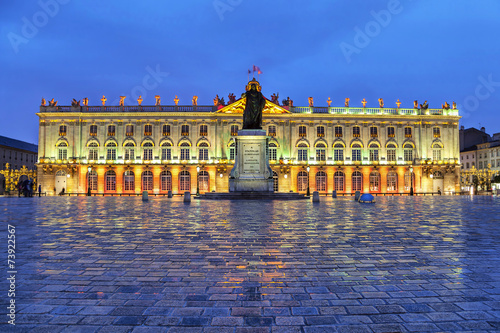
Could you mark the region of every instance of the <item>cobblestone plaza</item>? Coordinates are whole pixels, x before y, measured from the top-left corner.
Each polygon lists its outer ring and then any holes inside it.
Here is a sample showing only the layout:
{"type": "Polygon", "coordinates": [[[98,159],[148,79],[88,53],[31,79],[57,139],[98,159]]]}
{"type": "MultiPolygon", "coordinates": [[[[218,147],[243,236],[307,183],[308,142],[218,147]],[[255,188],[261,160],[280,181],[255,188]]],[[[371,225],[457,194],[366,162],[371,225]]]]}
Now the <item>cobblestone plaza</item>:
{"type": "Polygon", "coordinates": [[[5,332],[263,332],[500,332],[500,199],[492,197],[441,196],[437,197],[377,197],[377,204],[364,205],[347,198],[334,199],[323,197],[321,203],[274,201],[195,201],[185,205],[181,198],[154,197],[143,203],[139,197],[74,197],[0,198],[2,253],[2,290],[0,331],[5,332]],[[8,223],[16,229],[16,327],[7,324],[7,247],[8,223]]]}

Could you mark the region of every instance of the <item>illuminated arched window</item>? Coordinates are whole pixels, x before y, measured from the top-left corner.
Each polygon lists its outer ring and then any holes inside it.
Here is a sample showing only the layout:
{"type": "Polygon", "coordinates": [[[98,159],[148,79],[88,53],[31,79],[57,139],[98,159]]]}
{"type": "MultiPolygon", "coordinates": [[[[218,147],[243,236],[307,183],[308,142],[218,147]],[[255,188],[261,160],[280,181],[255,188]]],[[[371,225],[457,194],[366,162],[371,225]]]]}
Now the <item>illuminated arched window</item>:
{"type": "Polygon", "coordinates": [[[403,147],[404,155],[404,161],[409,162],[413,162],[413,145],[409,143],[405,143],[403,147]]]}
{"type": "Polygon", "coordinates": [[[153,175],[151,171],[147,170],[142,173],[142,191],[152,191],[153,189],[153,175]]]}
{"type": "Polygon", "coordinates": [[[153,143],[149,142],[147,142],[143,144],[143,159],[147,161],[149,161],[153,159],[153,143]]]}
{"type": "Polygon", "coordinates": [[[183,160],[190,160],[190,144],[187,142],[183,142],[180,146],[180,159],[183,160]]]}
{"type": "Polygon", "coordinates": [[[433,160],[436,161],[442,160],[442,157],[443,145],[439,143],[434,143],[432,146],[432,148],[433,160]]]}
{"type": "Polygon", "coordinates": [[[106,144],[106,159],[109,160],[116,160],[116,154],[117,146],[115,142],[110,142],[106,144]]]}
{"type": "Polygon", "coordinates": [[[208,160],[209,158],[209,156],[208,151],[209,151],[208,147],[209,147],[208,143],[204,142],[203,142],[198,145],[199,154],[199,160],[208,160]]]}
{"type": "Polygon", "coordinates": [[[345,191],[345,174],[341,171],[336,171],[334,175],[334,189],[337,191],[345,191]]]}
{"type": "Polygon", "coordinates": [[[398,185],[397,187],[398,181],[398,177],[397,173],[393,171],[389,171],[387,175],[387,191],[397,191],[398,189],[398,185]]]}
{"type": "Polygon", "coordinates": [[[58,159],[61,160],[65,160],[67,159],[67,155],[68,145],[66,142],[61,142],[57,145],[58,149],[58,159]]]}
{"type": "Polygon", "coordinates": [[[208,192],[209,190],[209,173],[206,171],[200,171],[198,174],[198,181],[199,191],[202,192],[208,192]]]}
{"type": "Polygon", "coordinates": [[[363,177],[361,173],[362,172],[356,171],[352,173],[352,191],[362,191],[363,177]]]}
{"type": "Polygon", "coordinates": [[[133,171],[127,170],[129,171],[125,171],[124,176],[123,183],[124,181],[124,191],[135,191],[135,176],[133,171]]]}
{"type": "Polygon", "coordinates": [[[379,147],[377,144],[373,143],[369,145],[369,155],[370,161],[379,161],[379,147]]]}
{"type": "Polygon", "coordinates": [[[372,171],[369,176],[369,183],[370,181],[369,187],[370,191],[375,192],[379,192],[380,190],[380,173],[376,171],[372,171]]]}
{"type": "Polygon", "coordinates": [[[172,177],[171,172],[167,170],[168,171],[162,171],[162,173],[160,175],[161,191],[171,191],[172,189],[172,177]]]}
{"type": "Polygon", "coordinates": [[[87,186],[91,185],[90,186],[90,190],[95,191],[97,191],[98,177],[97,173],[95,170],[91,170],[89,174],[89,172],[87,172],[87,186]]]}
{"type": "Polygon", "coordinates": [[[387,161],[392,162],[390,161],[395,162],[396,160],[396,148],[397,148],[395,144],[391,143],[390,143],[386,145],[387,157],[387,161]]]}
{"type": "Polygon", "coordinates": [[[165,160],[171,160],[171,152],[172,146],[170,142],[163,142],[161,145],[161,160],[167,161],[165,160]]]}
{"type": "Polygon", "coordinates": [[[297,185],[298,191],[306,191],[308,186],[308,173],[304,171],[300,171],[298,174],[297,179],[297,185]]]}
{"type": "Polygon", "coordinates": [[[132,142],[127,142],[125,145],[124,151],[125,153],[125,160],[134,160],[135,158],[135,144],[132,142]]]}
{"type": "Polygon", "coordinates": [[[316,161],[326,161],[326,145],[323,143],[318,143],[316,146],[316,161]]]}
{"type": "Polygon", "coordinates": [[[316,191],[325,192],[327,188],[327,177],[325,172],[324,171],[320,171],[316,173],[316,191]]]}
{"type": "Polygon", "coordinates": [[[277,159],[277,145],[275,143],[271,142],[270,144],[269,142],[269,160],[274,161],[278,160],[277,159]]]}
{"type": "Polygon", "coordinates": [[[115,171],[111,170],[110,170],[105,173],[105,190],[108,192],[112,192],[116,191],[116,175],[115,171]]]}
{"type": "Polygon", "coordinates": [[[300,143],[298,146],[298,161],[308,161],[308,146],[304,143],[300,143]]]}
{"type": "Polygon", "coordinates": [[[185,170],[179,173],[179,190],[183,192],[189,192],[191,191],[190,174],[188,171],[185,170]]]}
{"type": "Polygon", "coordinates": [[[356,143],[355,143],[351,146],[352,150],[351,148],[352,157],[352,161],[361,161],[361,150],[362,146],[360,144],[356,143]]]}
{"type": "Polygon", "coordinates": [[[334,161],[344,161],[344,145],[340,143],[336,143],[335,145],[334,143],[334,161]]]}

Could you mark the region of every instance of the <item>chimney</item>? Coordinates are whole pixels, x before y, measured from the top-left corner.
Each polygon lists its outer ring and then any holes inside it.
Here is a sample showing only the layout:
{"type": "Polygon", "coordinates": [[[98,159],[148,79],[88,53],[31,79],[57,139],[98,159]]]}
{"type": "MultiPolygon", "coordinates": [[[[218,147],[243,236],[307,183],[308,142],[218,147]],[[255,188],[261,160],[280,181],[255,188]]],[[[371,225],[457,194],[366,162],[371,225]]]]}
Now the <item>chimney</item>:
{"type": "Polygon", "coordinates": [[[481,131],[484,132],[485,132],[485,127],[481,127],[481,131]]]}

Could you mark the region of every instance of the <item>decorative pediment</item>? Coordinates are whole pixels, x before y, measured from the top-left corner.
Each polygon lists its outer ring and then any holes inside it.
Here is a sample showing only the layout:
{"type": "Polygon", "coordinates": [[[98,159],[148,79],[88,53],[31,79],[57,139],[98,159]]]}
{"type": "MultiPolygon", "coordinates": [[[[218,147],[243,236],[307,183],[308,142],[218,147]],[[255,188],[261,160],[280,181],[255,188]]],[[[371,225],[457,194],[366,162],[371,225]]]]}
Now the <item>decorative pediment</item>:
{"type": "MultiPolygon", "coordinates": [[[[246,97],[244,97],[239,99],[233,103],[223,107],[216,112],[218,113],[236,113],[243,114],[245,108],[246,102],[246,97]]],[[[263,114],[282,114],[289,113],[291,112],[282,107],[277,105],[266,99],[265,105],[263,109],[263,114]]]]}

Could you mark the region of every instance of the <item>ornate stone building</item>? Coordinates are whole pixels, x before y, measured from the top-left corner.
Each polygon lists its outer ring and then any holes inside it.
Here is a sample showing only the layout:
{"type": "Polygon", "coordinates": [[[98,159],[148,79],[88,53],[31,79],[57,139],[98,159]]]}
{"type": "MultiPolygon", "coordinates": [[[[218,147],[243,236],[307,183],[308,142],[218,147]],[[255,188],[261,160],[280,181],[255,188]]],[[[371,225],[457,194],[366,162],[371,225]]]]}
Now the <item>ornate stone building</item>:
{"type": "MultiPolygon", "coordinates": [[[[236,100],[231,93],[229,105],[223,105],[217,96],[213,105],[199,106],[195,95],[191,105],[172,105],[161,105],[159,95],[154,106],[142,106],[142,98],[136,106],[106,106],[104,97],[101,106],[88,106],[88,99],[82,107],[75,100],[72,106],[42,105],[38,114],[40,123],[38,179],[44,191],[51,192],[86,193],[89,186],[93,194],[138,194],[144,190],[161,195],[171,189],[174,194],[185,192],[228,191],[228,177],[237,153],[235,143],[243,119],[244,99],[236,100]]],[[[412,186],[415,193],[436,192],[438,188],[445,192],[459,191],[459,159],[458,110],[453,108],[429,109],[426,105],[410,109],[394,108],[387,108],[379,99],[379,107],[350,107],[348,98],[344,107],[318,107],[309,99],[309,106],[293,106],[293,100],[284,101],[286,106],[278,105],[277,97],[273,95],[273,102],[267,99],[263,114],[263,127],[270,137],[268,152],[275,179],[274,188],[280,192],[306,192],[309,186],[311,192],[330,193],[335,189],[340,194],[350,194],[356,191],[387,194],[409,193],[412,186]]]]}

